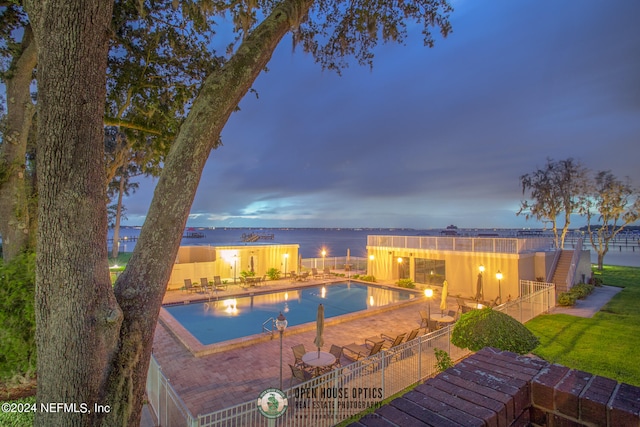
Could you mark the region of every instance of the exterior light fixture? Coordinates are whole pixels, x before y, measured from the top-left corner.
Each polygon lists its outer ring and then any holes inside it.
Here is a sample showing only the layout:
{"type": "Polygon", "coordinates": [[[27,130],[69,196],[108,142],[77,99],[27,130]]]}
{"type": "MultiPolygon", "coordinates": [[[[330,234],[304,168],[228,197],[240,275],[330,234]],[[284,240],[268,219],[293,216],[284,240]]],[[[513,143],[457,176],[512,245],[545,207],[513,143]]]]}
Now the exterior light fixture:
{"type": "Polygon", "coordinates": [[[286,328],[288,323],[284,315],[283,315],[281,311],[275,322],[275,325],[280,334],[280,374],[279,378],[280,382],[280,391],[283,387],[282,375],[283,365],[283,353],[282,349],[283,339],[283,333],[286,328]]]}
{"type": "Polygon", "coordinates": [[[502,303],[501,292],[501,281],[503,278],[503,274],[502,274],[499,269],[496,274],[496,278],[498,281],[499,294],[498,298],[500,302],[500,304],[502,303]]]}

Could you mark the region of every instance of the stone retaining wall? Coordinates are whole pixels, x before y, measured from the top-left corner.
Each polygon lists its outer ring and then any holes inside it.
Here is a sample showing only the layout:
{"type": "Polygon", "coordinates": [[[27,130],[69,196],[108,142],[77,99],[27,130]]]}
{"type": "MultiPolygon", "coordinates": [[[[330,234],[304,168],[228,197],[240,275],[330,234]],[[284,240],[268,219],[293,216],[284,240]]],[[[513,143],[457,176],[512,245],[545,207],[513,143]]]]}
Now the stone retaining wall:
{"type": "Polygon", "coordinates": [[[366,416],[352,425],[373,427],[390,426],[482,426],[493,427],[526,426],[572,427],[583,426],[640,427],[640,388],[555,364],[550,364],[538,358],[523,356],[490,348],[485,348],[460,362],[451,368],[366,416]]]}

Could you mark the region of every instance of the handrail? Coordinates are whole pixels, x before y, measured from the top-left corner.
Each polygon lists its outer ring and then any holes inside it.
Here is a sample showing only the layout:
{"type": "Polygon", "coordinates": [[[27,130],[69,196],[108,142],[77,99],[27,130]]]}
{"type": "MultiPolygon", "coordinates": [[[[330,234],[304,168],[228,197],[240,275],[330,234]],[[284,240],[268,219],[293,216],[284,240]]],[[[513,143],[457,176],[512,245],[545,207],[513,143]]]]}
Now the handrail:
{"type": "Polygon", "coordinates": [[[582,251],[583,239],[579,238],[576,242],[573,253],[569,270],[567,276],[566,281],[567,289],[570,289],[572,286],[575,278],[576,270],[580,256],[582,251]]]}
{"type": "Polygon", "coordinates": [[[561,249],[557,249],[555,253],[553,261],[549,270],[546,277],[546,282],[552,282],[558,262],[560,258],[562,251],[561,249]]]}
{"type": "Polygon", "coordinates": [[[275,319],[272,317],[271,317],[266,320],[266,321],[262,323],[262,333],[267,333],[273,335],[273,331],[275,323],[275,319]],[[271,329],[269,329],[266,325],[267,323],[271,323],[271,329]]]}

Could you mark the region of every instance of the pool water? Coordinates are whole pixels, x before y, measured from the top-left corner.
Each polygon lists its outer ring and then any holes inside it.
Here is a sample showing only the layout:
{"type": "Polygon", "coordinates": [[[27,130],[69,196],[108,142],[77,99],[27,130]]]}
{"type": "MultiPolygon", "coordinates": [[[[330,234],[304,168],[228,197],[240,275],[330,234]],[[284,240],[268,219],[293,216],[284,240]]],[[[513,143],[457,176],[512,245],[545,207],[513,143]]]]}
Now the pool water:
{"type": "Polygon", "coordinates": [[[394,290],[357,283],[337,283],[267,294],[263,294],[231,299],[182,305],[166,306],[165,309],[204,345],[212,344],[261,333],[264,322],[271,329],[271,318],[275,319],[281,312],[287,317],[288,327],[316,321],[318,304],[324,304],[325,319],[415,298],[416,294],[411,292],[394,290]]]}

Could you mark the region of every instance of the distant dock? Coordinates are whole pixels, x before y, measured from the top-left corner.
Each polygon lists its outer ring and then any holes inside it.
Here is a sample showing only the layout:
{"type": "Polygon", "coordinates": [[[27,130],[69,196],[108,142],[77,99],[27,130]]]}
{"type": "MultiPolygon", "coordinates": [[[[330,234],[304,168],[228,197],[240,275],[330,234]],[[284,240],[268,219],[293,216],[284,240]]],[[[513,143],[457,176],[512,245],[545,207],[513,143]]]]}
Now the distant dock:
{"type": "Polygon", "coordinates": [[[204,238],[205,236],[205,234],[200,232],[189,232],[184,235],[183,234],[183,238],[204,238]]]}
{"type": "Polygon", "coordinates": [[[242,242],[256,242],[260,240],[274,240],[274,234],[264,234],[252,233],[246,234],[248,233],[243,233],[241,237],[242,242]]]}
{"type": "MultiPolygon", "coordinates": [[[[118,237],[118,242],[135,242],[137,241],[139,237],[137,236],[124,236],[119,238],[118,237]]],[[[108,243],[113,243],[113,238],[106,239],[108,243]]]]}

